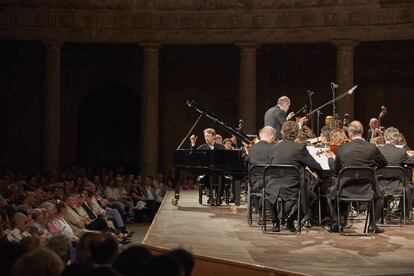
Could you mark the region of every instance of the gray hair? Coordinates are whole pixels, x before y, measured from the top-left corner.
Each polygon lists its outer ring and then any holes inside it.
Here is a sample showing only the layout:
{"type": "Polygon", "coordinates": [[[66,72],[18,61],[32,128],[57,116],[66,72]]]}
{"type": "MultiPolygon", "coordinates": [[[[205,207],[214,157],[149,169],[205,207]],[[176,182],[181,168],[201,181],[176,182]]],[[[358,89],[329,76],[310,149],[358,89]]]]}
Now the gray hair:
{"type": "Polygon", "coordinates": [[[398,135],[399,131],[398,129],[393,127],[390,127],[386,129],[384,133],[384,136],[386,143],[395,143],[397,138],[397,133],[398,135]]]}
{"type": "Polygon", "coordinates": [[[273,127],[269,126],[264,126],[259,132],[259,136],[261,140],[268,138],[272,136],[273,136],[273,139],[276,135],[276,131],[273,127]]]}
{"type": "Polygon", "coordinates": [[[290,100],[287,96],[283,96],[279,98],[277,102],[278,105],[282,105],[288,103],[290,104],[290,100]]]}
{"type": "Polygon", "coordinates": [[[217,134],[216,133],[214,129],[212,128],[207,128],[203,130],[203,133],[207,133],[213,136],[217,134]]]}
{"type": "Polygon", "coordinates": [[[362,135],[363,131],[363,125],[358,121],[352,121],[349,125],[347,130],[350,135],[355,136],[362,135]]]}

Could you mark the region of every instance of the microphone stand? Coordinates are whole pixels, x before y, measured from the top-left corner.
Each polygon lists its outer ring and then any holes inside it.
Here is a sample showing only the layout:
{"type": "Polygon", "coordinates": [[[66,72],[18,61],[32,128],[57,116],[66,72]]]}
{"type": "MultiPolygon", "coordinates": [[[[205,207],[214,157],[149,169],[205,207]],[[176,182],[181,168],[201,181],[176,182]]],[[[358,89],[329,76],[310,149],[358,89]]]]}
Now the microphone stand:
{"type": "MultiPolygon", "coordinates": [[[[319,141],[320,131],[320,116],[322,113],[319,109],[317,112],[317,117],[316,115],[317,119],[317,128],[316,135],[318,138],[319,141]]],[[[313,114],[312,117],[313,119],[313,114]]]]}
{"type": "MultiPolygon", "coordinates": [[[[336,109],[335,100],[332,103],[332,115],[334,119],[334,123],[337,117],[336,114],[336,109]]],[[[336,96],[335,94],[336,88],[336,86],[335,85],[331,83],[331,89],[333,98],[334,100],[336,96]]]]}
{"type": "MultiPolygon", "coordinates": [[[[313,92],[309,90],[308,89],[309,103],[309,112],[312,112],[313,105],[312,98],[313,92]]],[[[311,127],[313,131],[314,129],[314,116],[312,116],[311,119],[311,127]]],[[[318,127],[319,129],[319,126],[318,127]]]]}
{"type": "Polygon", "coordinates": [[[357,87],[357,85],[356,85],[350,89],[346,92],[340,95],[317,108],[307,114],[306,116],[309,117],[316,112],[320,111],[320,110],[326,106],[334,103],[338,101],[348,95],[352,95],[354,91],[357,87]]]}

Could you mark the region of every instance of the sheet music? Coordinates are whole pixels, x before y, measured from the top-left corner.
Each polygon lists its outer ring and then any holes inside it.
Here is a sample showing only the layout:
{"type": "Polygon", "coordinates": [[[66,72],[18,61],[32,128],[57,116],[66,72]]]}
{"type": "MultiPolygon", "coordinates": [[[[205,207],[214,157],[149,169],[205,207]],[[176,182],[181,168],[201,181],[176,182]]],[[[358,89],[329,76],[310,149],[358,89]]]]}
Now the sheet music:
{"type": "Polygon", "coordinates": [[[317,155],[316,153],[322,149],[311,146],[307,146],[307,149],[312,157],[320,164],[323,170],[327,170],[331,169],[329,167],[328,158],[324,155],[326,154],[321,154],[317,155]]]}

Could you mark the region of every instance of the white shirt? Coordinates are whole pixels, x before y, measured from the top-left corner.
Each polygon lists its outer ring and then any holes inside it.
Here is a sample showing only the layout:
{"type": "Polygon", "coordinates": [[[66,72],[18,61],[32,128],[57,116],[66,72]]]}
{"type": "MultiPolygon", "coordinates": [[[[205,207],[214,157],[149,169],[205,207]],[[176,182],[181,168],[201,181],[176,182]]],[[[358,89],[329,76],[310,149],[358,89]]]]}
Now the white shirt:
{"type": "Polygon", "coordinates": [[[31,235],[30,233],[26,231],[22,232],[19,229],[15,228],[10,231],[6,232],[8,241],[14,242],[13,241],[17,242],[21,241],[24,237],[30,237],[31,235]]]}
{"type": "Polygon", "coordinates": [[[61,219],[56,218],[51,221],[51,224],[56,227],[59,231],[59,234],[61,234],[69,238],[70,240],[77,239],[77,237],[75,236],[73,231],[71,227],[63,218],[61,219]]]}

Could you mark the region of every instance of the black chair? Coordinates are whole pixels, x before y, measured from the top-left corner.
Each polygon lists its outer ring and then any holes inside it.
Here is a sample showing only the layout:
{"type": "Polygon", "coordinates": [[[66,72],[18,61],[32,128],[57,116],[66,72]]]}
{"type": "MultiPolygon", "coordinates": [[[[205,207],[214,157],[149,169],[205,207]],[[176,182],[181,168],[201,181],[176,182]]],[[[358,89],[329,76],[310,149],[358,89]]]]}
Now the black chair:
{"type": "Polygon", "coordinates": [[[381,186],[384,194],[385,206],[383,214],[382,221],[383,226],[400,226],[405,225],[406,221],[406,190],[407,186],[406,181],[406,172],[404,168],[399,166],[388,166],[377,170],[377,174],[378,182],[381,186]],[[399,224],[392,224],[393,219],[399,217],[399,224]],[[402,214],[401,216],[401,209],[399,206],[402,199],[403,203],[402,214]],[[399,216],[396,214],[399,213],[399,216]]]}
{"type": "Polygon", "coordinates": [[[262,164],[250,165],[249,163],[248,170],[248,179],[247,200],[247,219],[249,226],[251,226],[253,221],[253,204],[252,198],[255,197],[257,205],[255,206],[255,211],[258,212],[259,206],[258,207],[259,200],[262,196],[262,189],[261,187],[260,191],[256,191],[252,192],[252,183],[253,185],[252,177],[256,178],[257,179],[262,179],[262,186],[264,182],[263,178],[265,167],[268,165],[262,164]]]}
{"type": "MultiPolygon", "coordinates": [[[[338,176],[338,188],[336,192],[336,198],[337,220],[340,234],[350,236],[367,236],[373,234],[374,230],[370,232],[368,223],[370,216],[374,226],[375,224],[375,219],[374,212],[375,208],[374,203],[374,199],[376,180],[376,173],[373,168],[365,167],[353,167],[346,167],[341,170],[338,176]],[[371,205],[367,211],[363,233],[348,233],[344,232],[344,225],[341,226],[341,220],[340,203],[345,202],[349,203],[354,202],[358,203],[361,202],[366,202],[371,205]],[[361,189],[366,190],[365,194],[353,194],[349,189],[352,185],[353,189],[357,186],[361,189]]],[[[355,218],[351,217],[352,223],[355,218]]]]}
{"type": "Polygon", "coordinates": [[[408,223],[412,225],[413,219],[413,212],[414,192],[414,187],[413,182],[414,178],[413,167],[408,165],[404,165],[404,168],[406,176],[406,193],[407,203],[409,204],[408,208],[409,212],[408,217],[408,223]]]}
{"type": "MultiPolygon", "coordinates": [[[[262,213],[261,217],[262,221],[262,231],[265,233],[271,233],[285,235],[293,235],[301,231],[302,224],[300,219],[301,207],[301,184],[304,180],[304,170],[301,172],[296,166],[290,165],[280,165],[277,164],[273,165],[268,165],[264,170],[263,176],[264,178],[264,184],[262,192],[262,213]],[[268,184],[268,180],[287,176],[294,177],[298,179],[297,190],[298,190],[297,197],[293,199],[295,203],[297,210],[297,229],[293,232],[287,232],[283,231],[279,232],[268,232],[266,222],[266,206],[265,202],[266,198],[266,191],[268,184]]],[[[276,205],[276,213],[280,212],[277,210],[282,210],[282,217],[277,219],[285,220],[287,214],[284,214],[284,203],[280,197],[278,197],[276,205]]],[[[283,226],[283,223],[279,224],[283,226]]]]}

